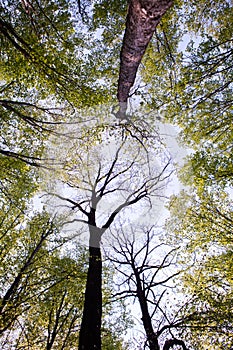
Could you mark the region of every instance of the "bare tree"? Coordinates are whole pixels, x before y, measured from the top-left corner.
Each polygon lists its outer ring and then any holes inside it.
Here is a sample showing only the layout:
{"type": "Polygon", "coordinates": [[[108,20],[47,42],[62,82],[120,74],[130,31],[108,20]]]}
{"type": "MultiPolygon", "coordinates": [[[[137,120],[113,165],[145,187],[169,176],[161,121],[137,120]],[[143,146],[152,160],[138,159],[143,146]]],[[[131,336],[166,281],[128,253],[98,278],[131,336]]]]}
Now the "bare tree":
{"type": "Polygon", "coordinates": [[[69,180],[63,180],[64,184],[75,193],[71,196],[66,196],[54,193],[55,198],[60,201],[63,208],[65,207],[74,214],[66,223],[85,224],[88,226],[89,236],[89,265],[86,284],[84,308],[80,332],[79,349],[84,350],[101,349],[101,326],[102,304],[101,279],[102,279],[102,260],[100,243],[104,233],[124,210],[142,201],[152,206],[151,198],[160,194],[161,190],[170,174],[168,161],[161,169],[152,169],[152,164],[146,155],[145,149],[137,142],[133,143],[131,138],[124,137],[121,143],[116,138],[116,144],[110,147],[111,152],[110,161],[106,155],[108,151],[106,147],[103,149],[103,153],[101,156],[101,145],[91,146],[82,155],[79,149],[78,161],[70,165],[68,172],[69,180]],[[107,206],[110,197],[114,199],[111,209],[107,206]]]}
{"type": "Polygon", "coordinates": [[[119,284],[120,290],[113,297],[113,299],[133,297],[137,299],[139,303],[142,317],[141,319],[146,335],[146,345],[151,350],[160,350],[159,337],[164,337],[164,333],[168,331],[173,338],[166,340],[162,348],[163,350],[167,350],[171,348],[175,345],[180,345],[184,350],[188,350],[183,340],[178,339],[172,334],[172,330],[180,326],[182,322],[176,313],[172,318],[166,310],[165,303],[163,303],[163,299],[168,288],[171,288],[170,282],[182,272],[177,269],[175,262],[175,258],[178,248],[169,248],[163,243],[156,244],[154,230],[153,226],[148,229],[143,228],[143,235],[141,235],[131,226],[130,233],[122,229],[114,235],[116,244],[112,247],[113,253],[107,257],[115,264],[116,269],[123,277],[119,284]]]}

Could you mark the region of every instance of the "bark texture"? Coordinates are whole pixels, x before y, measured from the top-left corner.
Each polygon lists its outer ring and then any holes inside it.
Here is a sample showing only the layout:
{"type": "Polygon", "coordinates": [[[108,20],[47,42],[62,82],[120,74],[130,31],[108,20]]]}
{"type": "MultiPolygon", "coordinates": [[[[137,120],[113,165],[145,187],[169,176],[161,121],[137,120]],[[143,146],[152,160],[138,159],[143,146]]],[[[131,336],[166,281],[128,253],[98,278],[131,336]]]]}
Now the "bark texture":
{"type": "Polygon", "coordinates": [[[102,306],[102,290],[101,292],[102,284],[102,261],[100,245],[100,235],[97,227],[90,226],[90,233],[89,256],[89,265],[86,285],[85,296],[84,308],[81,325],[79,339],[79,350],[101,350],[101,328],[102,306]],[[93,247],[93,242],[95,243],[93,247]]]}
{"type": "Polygon", "coordinates": [[[125,32],[120,57],[120,71],[119,75],[117,96],[119,103],[120,110],[118,111],[117,115],[120,119],[125,115],[127,106],[127,100],[129,96],[129,92],[134,83],[138,67],[146,50],[147,46],[151,39],[156,28],[165,12],[170,8],[173,2],[172,0],[130,0],[129,5],[125,32]]]}

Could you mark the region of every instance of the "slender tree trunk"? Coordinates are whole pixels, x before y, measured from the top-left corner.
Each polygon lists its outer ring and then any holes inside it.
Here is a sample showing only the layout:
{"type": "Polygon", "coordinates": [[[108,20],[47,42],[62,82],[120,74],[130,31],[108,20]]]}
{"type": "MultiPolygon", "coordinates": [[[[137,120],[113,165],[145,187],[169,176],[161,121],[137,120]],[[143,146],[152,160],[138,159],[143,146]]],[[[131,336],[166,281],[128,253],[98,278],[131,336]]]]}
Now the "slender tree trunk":
{"type": "Polygon", "coordinates": [[[30,265],[32,264],[33,260],[40,250],[46,238],[51,234],[52,230],[52,228],[48,228],[48,230],[42,233],[42,234],[39,241],[24,264],[15,278],[13,282],[5,294],[2,298],[0,306],[0,316],[3,312],[4,314],[4,309],[11,300],[14,295],[17,294],[19,295],[24,289],[25,288],[21,288],[18,292],[17,290],[19,286],[22,281],[24,275],[30,265]]]}
{"type": "Polygon", "coordinates": [[[120,109],[117,114],[118,118],[123,118],[126,112],[127,104],[127,100],[129,96],[129,92],[134,83],[138,67],[155,30],[162,17],[171,6],[173,1],[171,0],[130,0],[129,5],[125,32],[120,57],[120,68],[117,97],[119,102],[120,109]]]}
{"type": "Polygon", "coordinates": [[[101,350],[101,327],[102,305],[102,261],[100,246],[100,240],[101,236],[98,227],[89,226],[90,233],[89,254],[89,266],[88,270],[85,294],[84,310],[83,313],[81,326],[79,338],[79,350],[101,350]]]}
{"type": "Polygon", "coordinates": [[[138,270],[134,267],[134,273],[136,278],[137,284],[137,296],[139,301],[142,314],[142,320],[143,324],[146,334],[149,345],[149,349],[152,350],[159,350],[160,348],[158,342],[158,338],[153,329],[153,328],[150,315],[148,310],[147,299],[146,301],[145,291],[143,290],[138,270]]]}

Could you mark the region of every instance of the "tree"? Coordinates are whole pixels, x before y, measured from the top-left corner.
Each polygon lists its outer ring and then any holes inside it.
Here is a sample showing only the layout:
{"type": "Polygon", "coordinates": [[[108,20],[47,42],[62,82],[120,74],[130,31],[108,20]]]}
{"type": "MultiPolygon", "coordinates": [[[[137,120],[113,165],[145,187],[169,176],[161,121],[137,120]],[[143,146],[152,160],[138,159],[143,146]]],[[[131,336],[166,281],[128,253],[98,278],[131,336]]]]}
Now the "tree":
{"type": "Polygon", "coordinates": [[[138,68],[147,47],[154,33],[156,27],[159,23],[162,17],[172,4],[172,1],[160,1],[156,0],[152,1],[134,0],[130,0],[129,5],[126,23],[126,28],[123,40],[120,58],[120,70],[119,74],[117,98],[118,98],[120,108],[117,114],[118,118],[124,118],[126,111],[130,88],[133,86],[138,68]]]}
{"type": "Polygon", "coordinates": [[[232,138],[232,125],[231,121],[232,115],[232,31],[231,27],[232,19],[232,5],[227,1],[219,1],[214,4],[206,2],[183,4],[189,16],[185,15],[183,19],[191,33],[197,37],[192,38],[188,44],[185,51],[176,61],[176,79],[173,83],[173,97],[170,102],[171,108],[166,109],[167,113],[167,119],[178,125],[182,129],[181,136],[183,143],[194,150],[193,154],[188,158],[187,171],[192,177],[191,181],[202,182],[206,187],[214,183],[221,186],[230,185],[232,174],[232,138]],[[223,16],[219,14],[219,7],[223,16]]]}
{"type": "MultiPolygon", "coordinates": [[[[182,261],[183,266],[193,263],[194,265],[183,282],[183,293],[189,292],[192,296],[186,315],[194,315],[188,321],[191,330],[189,334],[192,346],[198,348],[205,346],[214,348],[214,341],[217,348],[231,347],[229,336],[231,329],[231,311],[226,306],[232,298],[230,291],[231,282],[228,277],[229,273],[222,275],[225,263],[227,272],[231,264],[231,249],[229,243],[229,234],[232,225],[231,218],[232,214],[231,201],[227,199],[232,179],[232,155],[231,124],[232,105],[231,101],[232,91],[231,77],[232,71],[231,47],[232,31],[229,25],[232,21],[232,5],[227,1],[219,1],[214,4],[204,2],[183,4],[180,18],[191,37],[186,37],[189,42],[184,53],[179,53],[173,45],[175,40],[171,41],[170,31],[165,30],[168,39],[167,56],[163,56],[167,63],[171,54],[173,58],[172,66],[164,64],[160,74],[157,63],[161,55],[161,46],[152,43],[152,47],[149,53],[150,57],[145,57],[146,66],[144,70],[145,81],[149,86],[149,106],[158,109],[160,114],[173,123],[181,128],[182,145],[192,148],[186,164],[180,173],[180,178],[184,184],[191,187],[185,191],[194,195],[183,195],[171,203],[173,224],[169,229],[170,236],[175,244],[180,236],[180,244],[184,247],[182,261]],[[161,85],[161,92],[157,87],[161,85]],[[213,318],[218,321],[213,323],[213,318]],[[222,11],[220,16],[220,7],[222,11]]],[[[145,101],[147,96],[147,90],[143,96],[145,101]]],[[[176,30],[172,37],[176,39],[176,30]]]]}
{"type": "Polygon", "coordinates": [[[231,149],[232,141],[231,137],[232,133],[231,116],[232,112],[231,101],[232,90],[231,83],[231,41],[227,38],[217,39],[209,36],[196,50],[192,49],[191,60],[190,64],[183,68],[183,78],[181,83],[184,89],[183,98],[180,102],[182,106],[182,121],[179,116],[177,120],[179,124],[183,129],[183,141],[194,149],[195,153],[191,156],[188,163],[190,172],[196,177],[195,181],[202,181],[207,186],[214,182],[217,185],[228,185],[231,183],[232,171],[232,164],[231,149]],[[193,101],[188,107],[184,101],[193,101]],[[197,124],[196,120],[200,121],[197,124]]]}
{"type": "Polygon", "coordinates": [[[61,149],[55,149],[61,158],[66,160],[65,165],[62,169],[63,179],[59,171],[53,192],[48,193],[54,198],[54,205],[59,208],[67,208],[67,214],[73,213],[66,223],[79,223],[87,225],[89,233],[89,263],[86,286],[84,308],[80,333],[79,349],[88,349],[101,348],[101,325],[102,303],[101,285],[102,267],[102,260],[100,242],[104,234],[122,213],[125,209],[135,205],[139,202],[146,201],[152,206],[150,196],[159,196],[161,190],[170,174],[169,162],[164,164],[161,169],[154,167],[153,160],[149,158],[147,152],[138,141],[133,139],[129,136],[125,135],[119,146],[118,141],[118,135],[114,133],[107,136],[108,130],[103,134],[99,136],[105,139],[89,138],[88,144],[83,144],[83,140],[73,140],[73,147],[65,147],[62,143],[63,153],[61,154],[61,149]],[[67,196],[59,194],[60,187],[59,180],[70,190],[71,196],[67,196]],[[111,141],[111,148],[105,143],[106,137],[111,141]],[[109,208],[108,202],[112,197],[113,201],[109,208]],[[73,154],[79,149],[76,160],[73,154]],[[70,161],[70,154],[73,155],[70,161]]]}
{"type": "Polygon", "coordinates": [[[76,72],[81,63],[75,48],[83,46],[82,38],[74,37],[74,24],[71,19],[70,9],[66,1],[54,2],[46,1],[41,4],[37,2],[33,4],[29,1],[11,1],[1,5],[1,20],[0,29],[2,53],[1,58],[1,88],[0,107],[2,118],[0,145],[0,152],[1,158],[10,157],[34,166],[39,166],[46,162],[42,158],[43,143],[56,124],[62,122],[66,113],[71,114],[71,109],[66,105],[76,102],[79,106],[82,104],[81,100],[85,90],[91,101],[91,92],[81,84],[80,73],[76,72]]]}
{"type": "Polygon", "coordinates": [[[39,280],[38,271],[41,267],[41,263],[44,257],[45,259],[43,246],[50,235],[55,232],[53,225],[48,218],[39,215],[33,218],[23,234],[17,227],[21,222],[17,220],[14,221],[12,226],[5,228],[5,231],[2,235],[2,243],[5,249],[2,254],[2,269],[5,271],[2,277],[2,283],[4,286],[3,293],[1,296],[1,304],[0,308],[1,320],[1,333],[12,326],[15,321],[28,307],[27,301],[35,296],[35,294],[31,292],[31,285],[35,273],[39,280]],[[14,252],[16,247],[22,252],[17,256],[14,252]],[[10,246],[9,235],[11,238],[11,243],[15,243],[10,246]],[[6,269],[8,264],[10,268],[6,269]],[[41,230],[37,230],[40,226],[41,230]]]}
{"type": "MultiPolygon", "coordinates": [[[[11,213],[1,219],[1,244],[2,248],[1,255],[1,277],[0,282],[1,288],[0,311],[0,343],[2,349],[20,349],[26,347],[32,349],[69,349],[76,348],[78,343],[78,331],[80,326],[84,297],[84,287],[87,271],[87,250],[77,245],[75,254],[65,253],[71,242],[68,237],[63,237],[56,224],[47,213],[44,212],[28,219],[23,213],[13,221],[11,213]]],[[[105,327],[102,333],[109,335],[103,342],[103,349],[108,349],[108,342],[114,342],[118,350],[123,348],[122,340],[118,330],[122,332],[127,325],[127,319],[118,322],[118,328],[112,329],[112,323],[106,319],[114,312],[109,305],[104,313],[105,327]]],[[[111,286],[112,273],[104,268],[103,273],[104,284],[103,289],[103,304],[108,303],[111,286]]],[[[124,308],[122,303],[118,308],[118,312],[124,315],[124,308]]]]}
{"type": "MultiPolygon", "coordinates": [[[[61,0],[57,1],[44,1],[43,3],[27,1],[11,1],[2,5],[1,36],[2,46],[5,54],[1,56],[2,72],[2,79],[8,83],[16,80],[18,85],[16,97],[20,91],[25,91],[26,87],[42,95],[42,99],[53,96],[53,104],[63,102],[74,107],[90,106],[96,104],[105,103],[109,90],[101,80],[103,77],[99,68],[100,63],[96,49],[98,41],[90,25],[91,2],[87,0],[80,2],[61,0]],[[88,58],[93,55],[97,56],[94,61],[88,58]],[[85,14],[83,19],[79,12],[85,14]]],[[[31,96],[29,91],[27,96],[31,96]]]]}
{"type": "Polygon", "coordinates": [[[151,113],[150,122],[153,123],[155,119],[155,113],[159,118],[179,126],[181,130],[180,135],[183,145],[191,148],[195,151],[187,160],[187,171],[190,175],[195,173],[196,181],[202,181],[207,186],[214,180],[217,185],[230,185],[232,174],[232,159],[231,145],[232,125],[231,121],[232,109],[232,58],[232,30],[230,25],[232,21],[232,7],[229,1],[220,0],[213,4],[209,2],[187,3],[176,2],[172,9],[168,11],[156,29],[155,40],[152,40],[143,60],[144,68],[140,70],[143,89],[138,88],[137,92],[140,96],[140,101],[145,105],[143,110],[151,113]]]}
{"type": "Polygon", "coordinates": [[[232,212],[228,196],[223,192],[217,194],[207,195],[200,197],[196,195],[190,195],[184,194],[171,202],[171,210],[172,216],[169,226],[169,231],[175,241],[179,240],[183,246],[182,258],[180,259],[183,266],[191,266],[184,275],[182,283],[182,291],[189,296],[190,299],[185,308],[185,315],[190,314],[191,316],[188,321],[190,332],[187,331],[187,337],[194,348],[199,347],[203,344],[209,348],[214,349],[230,349],[232,345],[232,310],[230,306],[232,299],[232,280],[231,276],[232,262],[231,236],[232,220],[232,212]],[[182,212],[179,208],[183,208],[182,212]]]}
{"type": "Polygon", "coordinates": [[[142,317],[141,320],[145,331],[146,337],[145,345],[151,350],[158,350],[160,349],[167,350],[171,348],[175,345],[179,345],[185,350],[187,349],[184,341],[176,338],[173,332],[183,326],[184,320],[180,319],[178,314],[173,311],[173,315],[166,306],[165,294],[169,294],[166,289],[173,288],[174,280],[181,272],[177,269],[175,260],[178,248],[170,249],[163,243],[156,243],[155,231],[155,227],[143,228],[136,229],[131,226],[130,231],[122,230],[114,235],[114,246],[112,246],[112,253],[108,257],[114,264],[116,270],[122,275],[122,279],[118,283],[120,290],[112,296],[114,300],[120,299],[131,298],[137,299],[140,307],[142,317]],[[162,347],[160,338],[164,339],[167,335],[173,337],[166,340],[162,347]]]}
{"type": "MultiPolygon", "coordinates": [[[[86,299],[96,298],[93,329],[97,329],[95,335],[100,348],[101,292],[101,262],[100,239],[107,235],[107,229],[121,217],[125,209],[136,208],[145,199],[152,205],[152,194],[161,195],[160,181],[167,177],[163,171],[168,169],[165,164],[156,173],[152,171],[147,149],[153,141],[154,111],[149,119],[145,109],[139,118],[127,118],[126,113],[127,102],[131,94],[141,92],[139,88],[130,93],[143,54],[145,67],[139,74],[147,85],[140,97],[150,105],[158,109],[158,113],[167,112],[167,117],[182,128],[184,141],[195,150],[183,172],[183,177],[189,177],[189,186],[195,184],[195,197],[190,206],[197,211],[193,218],[187,214],[194,226],[197,236],[211,244],[208,229],[204,229],[205,237],[201,237],[203,216],[208,217],[209,225],[217,236],[227,237],[232,214],[225,207],[223,212],[217,205],[217,222],[214,215],[216,206],[209,194],[220,187],[225,191],[231,180],[232,170],[231,151],[232,143],[230,138],[232,105],[231,70],[232,13],[230,1],[219,0],[214,3],[204,1],[184,3],[178,1],[170,12],[171,1],[152,1],[130,0],[120,59],[120,70],[118,84],[118,99],[120,110],[114,115],[121,120],[109,123],[109,112],[97,113],[100,122],[98,127],[90,116],[90,110],[83,112],[83,108],[114,101],[116,94],[116,73],[118,66],[117,57],[123,29],[123,19],[126,12],[126,1],[97,1],[92,5],[89,0],[77,1],[9,1],[1,3],[0,33],[1,37],[1,89],[0,106],[2,119],[0,145],[1,214],[4,268],[9,264],[10,270],[2,274],[9,292],[17,309],[17,322],[27,313],[45,331],[45,309],[41,314],[36,307],[27,311],[27,300],[33,293],[29,288],[36,280],[42,283],[43,278],[38,274],[37,261],[32,268],[30,261],[34,261],[33,248],[40,251],[43,257],[51,258],[48,252],[47,236],[42,251],[40,244],[43,234],[35,217],[32,221],[38,228],[38,237],[25,215],[29,200],[40,183],[44,181],[42,167],[53,168],[53,176],[59,175],[62,181],[56,183],[64,192],[56,197],[57,204],[62,206],[64,220],[73,221],[79,234],[79,224],[87,225],[90,236],[90,265],[86,299]],[[51,153],[48,158],[43,152],[47,145],[51,146],[51,135],[58,136],[60,141],[66,132],[70,139],[78,136],[80,142],[67,153],[66,163],[55,164],[51,153]],[[113,158],[95,157],[102,152],[103,139],[112,140],[110,133],[117,135],[113,158]],[[178,45],[186,29],[197,36],[197,42],[191,43],[183,56],[179,51],[178,45]],[[98,294],[92,293],[90,277],[92,273],[98,282],[98,294]],[[122,162],[123,152],[127,143],[136,146],[132,152],[126,152],[128,160],[122,162]],[[24,247],[25,256],[14,255],[13,247],[24,247]],[[113,205],[108,211],[102,210],[106,204],[111,196],[113,205]],[[65,132],[57,133],[56,126],[64,122],[65,132]],[[82,125],[70,133],[73,123],[82,125]],[[142,163],[144,168],[143,179],[140,175],[142,163]],[[135,182],[134,187],[130,187],[130,180],[135,182]],[[18,225],[27,225],[20,230],[18,225]],[[121,200],[116,205],[115,198],[121,200]],[[156,38],[151,40],[154,31],[156,38]],[[71,218],[65,218],[71,212],[71,218]]],[[[64,318],[70,326],[77,310],[72,306],[73,292],[68,296],[67,286],[60,283],[58,287],[43,291],[44,302],[49,308],[48,319],[47,347],[60,346],[73,346],[72,336],[69,344],[59,335],[58,328],[66,334],[64,318]]],[[[191,291],[199,277],[206,286],[205,275],[212,276],[220,289],[221,260],[229,266],[230,249],[218,241],[218,249],[225,251],[205,259],[205,269],[193,268],[193,280],[187,277],[186,290],[191,291]]],[[[203,299],[209,300],[208,312],[197,313],[204,323],[208,321],[205,314],[212,315],[220,304],[224,315],[228,304],[214,297],[216,291],[213,287],[208,293],[204,290],[191,305],[195,310],[203,306],[203,299]]],[[[87,332],[86,341],[89,335],[91,302],[85,304],[81,336],[87,332]]],[[[21,338],[23,343],[30,333],[28,344],[34,344],[34,335],[25,319],[17,325],[22,327],[21,338]]],[[[61,277],[54,265],[67,262],[72,270],[77,264],[60,256],[56,259],[53,255],[54,273],[61,277]]],[[[9,315],[5,314],[9,326],[14,324],[11,308],[3,294],[4,308],[9,307],[9,315]]],[[[165,349],[174,346],[176,339],[169,339],[164,345],[165,349]]],[[[176,224],[186,230],[187,222],[178,223],[178,214],[176,224]]],[[[158,157],[154,147],[151,156],[158,157]]],[[[195,251],[203,250],[196,243],[195,251]]],[[[65,145],[61,141],[60,152],[65,145]]]]}
{"type": "MultiPolygon", "coordinates": [[[[2,57],[4,85],[2,91],[1,107],[5,116],[6,130],[12,130],[9,122],[13,116],[15,132],[29,130],[32,134],[32,141],[37,140],[41,147],[38,135],[42,143],[45,132],[51,133],[51,128],[57,115],[51,111],[51,109],[40,104],[36,101],[46,98],[52,93],[60,100],[73,101],[72,93],[77,89],[77,82],[74,72],[70,73],[78,64],[74,56],[74,45],[78,41],[71,36],[72,24],[66,1],[61,13],[56,12],[61,4],[52,4],[45,3],[43,8],[38,2],[34,6],[29,2],[23,2],[14,6],[10,3],[8,7],[3,7],[3,17],[1,21],[1,31],[3,45],[6,49],[6,54],[2,57]],[[18,99],[5,97],[7,92],[15,95],[14,79],[23,81],[18,89],[18,99]],[[59,60],[55,59],[54,48],[57,44],[59,38],[59,60]],[[32,87],[35,87],[35,100],[28,99],[29,92],[32,87]],[[68,56],[62,55],[67,49],[73,53],[68,56]],[[25,75],[28,80],[27,87],[24,86],[24,79],[25,75]],[[60,24],[65,20],[69,25],[64,27],[60,24]],[[38,73],[35,81],[34,70],[38,73]]],[[[96,239],[100,232],[95,222],[95,203],[91,203],[91,212],[82,211],[86,214],[91,237],[90,252],[90,267],[88,276],[92,274],[92,265],[98,265],[94,270],[98,279],[101,274],[100,253],[99,243],[100,237],[96,239]]],[[[32,150],[23,144],[20,138],[21,148],[16,147],[17,151],[11,148],[3,147],[1,151],[2,155],[15,158],[18,162],[22,161],[29,165],[41,166],[41,152],[32,156],[32,150]]],[[[118,212],[148,195],[148,191],[154,187],[149,185],[148,189],[139,190],[135,194],[135,198],[128,197],[116,211],[109,218],[102,231],[108,228],[118,212]]],[[[39,239],[38,245],[22,266],[16,278],[17,282],[8,288],[13,291],[17,288],[25,271],[36,253],[40,248],[41,241],[39,239]]],[[[94,321],[101,316],[101,309],[98,305],[99,300],[101,305],[101,283],[95,309],[97,315],[94,321]]],[[[106,180],[100,192],[102,196],[109,179],[112,169],[106,176],[106,180]]],[[[47,344],[50,348],[54,341],[55,332],[52,332],[47,344]]],[[[90,302],[84,308],[84,325],[85,323],[85,310],[89,309],[90,302]]],[[[83,84],[82,96],[87,95],[87,90],[83,93],[85,89],[83,84]]],[[[96,327],[100,334],[100,321],[96,327]]],[[[5,299],[9,300],[7,291],[5,299]]],[[[90,285],[90,277],[86,285],[90,285]]],[[[62,298],[60,308],[64,304],[62,298]]],[[[92,196],[96,195],[93,189],[92,196]]],[[[88,293],[93,293],[90,288],[88,293]]],[[[82,340],[82,330],[80,337],[82,340]]],[[[146,187],[147,181],[143,186],[146,187]]]]}
{"type": "Polygon", "coordinates": [[[227,30],[228,24],[232,22],[232,16],[229,2],[220,1],[212,6],[205,5],[201,3],[196,6],[187,22],[190,27],[194,17],[201,15],[206,17],[206,21],[198,20],[198,26],[193,26],[193,30],[198,36],[200,43],[191,42],[187,48],[186,52],[188,60],[184,60],[179,71],[180,76],[176,91],[176,97],[177,107],[175,113],[170,114],[171,118],[182,128],[182,141],[194,150],[187,159],[185,166],[180,172],[180,178],[184,184],[190,186],[191,190],[172,200],[171,205],[172,220],[169,230],[172,239],[186,241],[182,263],[186,264],[193,260],[194,265],[183,281],[183,290],[190,293],[192,302],[187,305],[187,313],[195,312],[190,323],[191,330],[189,336],[194,347],[201,347],[204,343],[207,348],[230,348],[232,342],[230,334],[232,330],[232,311],[228,306],[232,296],[230,291],[232,283],[228,272],[231,265],[231,245],[229,240],[232,223],[231,201],[228,197],[228,187],[232,181],[232,170],[231,151],[232,145],[231,134],[231,72],[232,68],[231,55],[231,29],[227,30]],[[219,16],[219,12],[215,6],[222,9],[226,17],[219,16]]]}

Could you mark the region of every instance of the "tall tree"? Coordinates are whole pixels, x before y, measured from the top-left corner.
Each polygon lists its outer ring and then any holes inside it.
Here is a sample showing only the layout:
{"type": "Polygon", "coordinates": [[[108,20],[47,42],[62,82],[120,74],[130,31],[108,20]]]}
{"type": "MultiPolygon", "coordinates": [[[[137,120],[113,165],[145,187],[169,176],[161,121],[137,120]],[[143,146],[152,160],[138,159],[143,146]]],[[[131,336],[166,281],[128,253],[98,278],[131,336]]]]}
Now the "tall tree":
{"type": "MultiPolygon", "coordinates": [[[[140,137],[146,134],[143,127],[132,129],[130,122],[126,125],[103,122],[107,118],[106,113],[98,114],[101,126],[95,127],[89,112],[81,114],[80,108],[112,100],[115,75],[111,72],[117,68],[116,52],[120,43],[119,38],[123,30],[122,19],[126,9],[126,1],[97,1],[91,8],[90,1],[86,0],[76,2],[63,0],[53,1],[9,1],[1,3],[0,33],[1,37],[1,92],[0,105],[2,117],[0,148],[1,169],[0,174],[2,201],[1,208],[4,248],[4,260],[11,249],[10,240],[18,247],[26,245],[24,257],[15,258],[14,251],[9,255],[11,271],[2,278],[6,279],[10,298],[17,291],[14,303],[21,316],[19,299],[33,294],[28,289],[35,269],[28,269],[27,261],[34,261],[33,248],[40,250],[40,241],[32,227],[19,230],[18,224],[26,224],[23,220],[27,201],[37,186],[37,182],[44,181],[43,175],[29,166],[46,165],[41,161],[43,147],[51,143],[47,139],[47,134],[56,133],[53,126],[70,118],[65,127],[70,138],[79,136],[80,143],[67,154],[65,167],[61,168],[63,182],[58,182],[65,192],[55,200],[62,199],[63,205],[69,205],[75,225],[86,224],[90,235],[89,250],[89,267],[84,311],[80,337],[88,350],[97,343],[100,349],[101,295],[101,260],[100,239],[107,230],[121,215],[124,209],[149,198],[163,177],[163,171],[154,173],[149,167],[144,179],[140,178],[141,164],[147,164],[148,156],[144,142],[140,137]],[[94,155],[101,153],[102,138],[111,139],[110,132],[117,134],[117,146],[130,135],[135,148],[124,163],[122,150],[114,146],[115,155],[111,159],[95,158],[90,150],[94,148],[94,155]],[[115,206],[103,214],[101,205],[108,207],[103,199],[109,199],[111,194],[115,206]],[[93,126],[91,130],[84,124],[71,132],[71,124],[74,120],[80,124],[85,120],[93,126]],[[37,237],[34,242],[17,236],[18,232],[37,237]],[[92,275],[97,279],[98,292],[94,294],[92,275]],[[93,309],[94,325],[90,317],[93,299],[97,307],[93,309]],[[26,270],[31,271],[31,276],[23,275],[26,270]],[[113,6],[109,11],[102,8],[106,6],[113,6]],[[131,180],[135,182],[134,187],[130,187],[131,180]],[[13,274],[15,263],[18,268],[13,274]],[[22,264],[17,265],[17,258],[22,264]],[[119,198],[113,195],[122,194],[119,198]]],[[[217,205],[218,221],[214,221],[215,207],[208,195],[216,184],[223,187],[230,183],[232,174],[231,149],[231,70],[232,14],[230,1],[219,0],[214,3],[202,1],[197,3],[193,1],[186,3],[177,2],[175,23],[180,16],[189,31],[198,35],[199,47],[195,49],[196,43],[188,45],[188,60],[182,61],[182,55],[177,54],[177,44],[183,32],[165,22],[156,33],[156,45],[150,47],[145,63],[151,69],[141,76],[149,83],[152,107],[157,106],[169,113],[169,119],[177,123],[182,129],[185,142],[195,148],[195,154],[190,161],[184,176],[188,173],[191,185],[195,182],[197,198],[201,199],[201,204],[192,203],[191,207],[199,213],[193,218],[187,214],[197,233],[204,228],[196,222],[203,223],[203,214],[216,224],[210,228],[215,232],[216,225],[220,225],[219,232],[227,235],[226,224],[232,223],[227,209],[223,212],[217,205]],[[155,68],[156,76],[150,74],[159,59],[169,63],[155,68]],[[160,55],[162,46],[166,55],[160,55]],[[154,84],[151,78],[159,82],[154,84]]],[[[116,115],[121,119],[125,118],[128,97],[143,55],[160,20],[171,5],[171,1],[154,1],[130,0],[121,54],[120,70],[117,95],[120,109],[116,115]]],[[[48,327],[47,347],[53,347],[59,337],[57,330],[63,330],[64,319],[71,320],[74,315],[67,304],[67,291],[62,287],[44,294],[50,309],[48,327]],[[60,293],[61,299],[56,297],[60,293]]],[[[221,274],[221,259],[226,262],[230,255],[228,247],[218,242],[218,248],[227,251],[206,260],[207,275],[214,276],[215,284],[221,274]]],[[[200,293],[194,308],[202,307],[205,297],[214,311],[216,306],[215,287],[207,293],[200,293]]],[[[187,278],[186,289],[192,289],[199,274],[201,282],[205,280],[205,271],[197,267],[193,274],[194,280],[187,278]]],[[[172,338],[164,345],[167,349],[175,344],[172,338]]],[[[219,279],[229,284],[228,277],[224,276],[219,279]]],[[[7,299],[3,294],[4,310],[7,306],[7,299]]],[[[60,153],[65,145],[61,141],[60,153]]],[[[205,314],[198,313],[202,317],[205,322],[205,314]]],[[[209,232],[204,230],[206,240],[209,232]]],[[[43,234],[38,228],[38,235],[43,234]]]]}
{"type": "Polygon", "coordinates": [[[141,319],[146,337],[145,346],[151,350],[170,349],[175,345],[179,345],[185,350],[187,349],[184,341],[176,337],[173,332],[183,326],[183,321],[175,311],[170,312],[166,307],[168,290],[175,282],[175,278],[180,275],[181,271],[176,267],[175,261],[178,248],[170,249],[156,239],[156,227],[145,228],[145,227],[135,229],[131,226],[128,231],[122,229],[114,235],[114,246],[112,246],[112,253],[108,257],[122,277],[119,281],[119,290],[113,297],[114,299],[137,298],[141,312],[141,319]],[[172,337],[168,339],[164,342],[164,339],[172,337]]]}
{"type": "Polygon", "coordinates": [[[126,22],[126,28],[123,40],[120,58],[120,70],[119,74],[117,98],[118,98],[120,108],[117,114],[118,118],[124,118],[126,111],[130,88],[133,86],[138,68],[143,56],[156,28],[165,12],[172,6],[172,0],[155,0],[151,1],[141,0],[131,0],[129,3],[128,12],[126,22]]]}
{"type": "MultiPolygon", "coordinates": [[[[107,129],[104,134],[100,135],[100,139],[91,138],[87,132],[90,143],[83,145],[83,140],[73,141],[73,148],[66,146],[67,154],[59,155],[66,160],[63,171],[63,178],[59,176],[65,186],[70,189],[71,197],[59,194],[59,185],[55,186],[54,192],[49,193],[54,198],[56,206],[67,207],[68,213],[73,213],[68,222],[86,224],[89,232],[89,265],[86,286],[84,308],[79,341],[79,349],[101,349],[101,330],[102,296],[101,290],[102,262],[100,243],[104,234],[122,213],[125,209],[147,200],[151,204],[150,196],[160,196],[160,190],[165,184],[167,178],[170,174],[169,163],[164,164],[160,169],[155,167],[152,160],[148,157],[147,152],[138,141],[126,135],[118,145],[118,133],[109,134],[107,129]],[[70,159],[70,154],[78,148],[79,152],[77,158],[70,159]],[[106,136],[111,141],[111,148],[106,142],[106,136]],[[64,174],[65,169],[67,175],[64,174]]],[[[56,151],[60,154],[60,148],[56,151]]]]}
{"type": "MultiPolygon", "coordinates": [[[[1,322],[0,341],[2,349],[18,349],[26,347],[32,349],[69,349],[78,345],[78,330],[80,326],[84,296],[84,287],[87,270],[87,253],[85,249],[77,245],[75,254],[61,254],[60,248],[66,249],[72,242],[62,237],[55,227],[55,223],[45,221],[50,218],[44,214],[33,217],[28,223],[26,227],[19,228],[16,222],[16,228],[6,227],[5,237],[1,237],[1,243],[4,248],[4,252],[1,256],[1,271],[5,270],[1,275],[1,297],[0,318],[1,322]],[[11,240],[7,239],[9,235],[11,240]]],[[[111,330],[112,323],[105,320],[104,334],[108,334],[108,341],[114,341],[120,349],[123,342],[118,332],[111,330]]],[[[104,277],[103,296],[104,303],[108,302],[112,275],[108,270],[104,269],[103,273],[104,277]]],[[[123,329],[127,326],[127,322],[122,321],[117,329],[123,329]]],[[[113,312],[111,307],[107,307],[104,317],[113,312]]],[[[103,349],[107,348],[108,342],[103,340],[103,349]]],[[[124,309],[120,306],[118,312],[124,313],[124,309]]]]}

